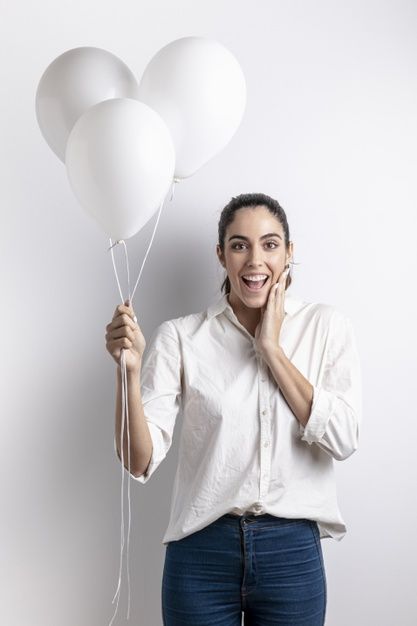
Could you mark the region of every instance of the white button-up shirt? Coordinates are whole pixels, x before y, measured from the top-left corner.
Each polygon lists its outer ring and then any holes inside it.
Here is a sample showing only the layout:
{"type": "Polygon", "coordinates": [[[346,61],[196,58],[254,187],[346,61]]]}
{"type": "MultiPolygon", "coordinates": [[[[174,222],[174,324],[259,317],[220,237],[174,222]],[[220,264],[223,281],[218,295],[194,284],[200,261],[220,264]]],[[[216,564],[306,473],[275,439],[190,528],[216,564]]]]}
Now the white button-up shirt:
{"type": "Polygon", "coordinates": [[[171,500],[170,518],[162,543],[178,540],[203,528],[227,512],[241,514],[248,512],[291,518],[307,518],[317,521],[321,536],[339,540],[346,534],[346,527],[338,507],[333,460],[344,460],[357,450],[362,409],[360,363],[352,324],[349,318],[332,305],[299,300],[286,292],[284,303],[285,314],[280,333],[280,344],[286,355],[314,387],[313,403],[307,426],[303,427],[290,408],[265,362],[255,349],[254,338],[238,320],[225,293],[205,311],[162,322],[155,330],[146,346],[141,369],[141,391],[144,410],[153,444],[152,456],[146,473],[133,479],[145,484],[166,456],[171,445],[177,415],[182,414],[178,461],[171,500]]]}

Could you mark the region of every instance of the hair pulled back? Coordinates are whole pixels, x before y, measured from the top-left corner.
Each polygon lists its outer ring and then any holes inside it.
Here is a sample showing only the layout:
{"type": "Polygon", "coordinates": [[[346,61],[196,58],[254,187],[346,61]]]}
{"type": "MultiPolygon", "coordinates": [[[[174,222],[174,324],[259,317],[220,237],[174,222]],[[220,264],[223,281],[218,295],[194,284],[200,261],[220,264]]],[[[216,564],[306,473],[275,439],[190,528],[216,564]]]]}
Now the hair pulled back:
{"type": "MultiPolygon", "coordinates": [[[[224,255],[224,249],[226,230],[229,225],[233,222],[235,212],[242,208],[249,207],[264,206],[278,219],[282,226],[284,233],[285,247],[288,249],[290,238],[289,228],[286,213],[277,200],[263,193],[249,193],[245,194],[241,194],[232,198],[229,202],[222,210],[218,224],[218,243],[224,255]]],[[[228,294],[231,288],[229,277],[227,275],[221,286],[221,290],[228,294]]],[[[292,281],[290,273],[287,276],[285,289],[288,289],[292,281]]]]}

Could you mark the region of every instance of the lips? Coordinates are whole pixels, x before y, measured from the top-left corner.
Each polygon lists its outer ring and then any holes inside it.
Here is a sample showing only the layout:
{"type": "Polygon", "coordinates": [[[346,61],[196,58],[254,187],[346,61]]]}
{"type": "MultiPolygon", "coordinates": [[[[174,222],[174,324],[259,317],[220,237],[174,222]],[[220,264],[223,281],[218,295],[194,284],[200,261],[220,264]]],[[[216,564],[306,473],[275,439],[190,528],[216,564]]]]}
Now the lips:
{"type": "Polygon", "coordinates": [[[253,292],[257,291],[261,291],[270,278],[268,275],[259,286],[260,281],[256,282],[248,280],[245,280],[245,278],[241,277],[242,281],[247,289],[253,292]]]}

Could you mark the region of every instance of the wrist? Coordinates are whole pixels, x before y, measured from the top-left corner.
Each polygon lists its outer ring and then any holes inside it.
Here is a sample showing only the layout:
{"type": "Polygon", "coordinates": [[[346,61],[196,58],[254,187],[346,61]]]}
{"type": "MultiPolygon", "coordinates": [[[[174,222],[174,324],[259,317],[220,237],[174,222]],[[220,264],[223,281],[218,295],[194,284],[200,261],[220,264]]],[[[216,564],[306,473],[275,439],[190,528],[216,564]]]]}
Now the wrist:
{"type": "MultiPolygon", "coordinates": [[[[142,361],[140,361],[138,365],[132,368],[130,368],[126,367],[126,372],[129,378],[130,377],[135,377],[139,375],[141,371],[141,369],[142,361]]],[[[117,363],[117,375],[121,377],[121,365],[117,363]]]]}
{"type": "Polygon", "coordinates": [[[274,344],[268,343],[270,344],[263,344],[260,348],[260,352],[263,359],[268,363],[272,360],[280,359],[284,356],[284,352],[282,348],[279,344],[274,344]]]}

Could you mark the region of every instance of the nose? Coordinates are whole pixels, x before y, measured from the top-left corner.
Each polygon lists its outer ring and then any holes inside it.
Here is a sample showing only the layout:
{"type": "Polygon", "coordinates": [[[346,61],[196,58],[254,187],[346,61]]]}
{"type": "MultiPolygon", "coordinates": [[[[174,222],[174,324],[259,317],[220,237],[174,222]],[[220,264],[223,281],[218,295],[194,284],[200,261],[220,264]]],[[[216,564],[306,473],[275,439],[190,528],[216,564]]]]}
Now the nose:
{"type": "Polygon", "coordinates": [[[253,250],[249,253],[248,264],[249,266],[260,267],[264,266],[263,265],[263,261],[262,250],[257,247],[258,246],[253,246],[251,250],[253,250]]]}

